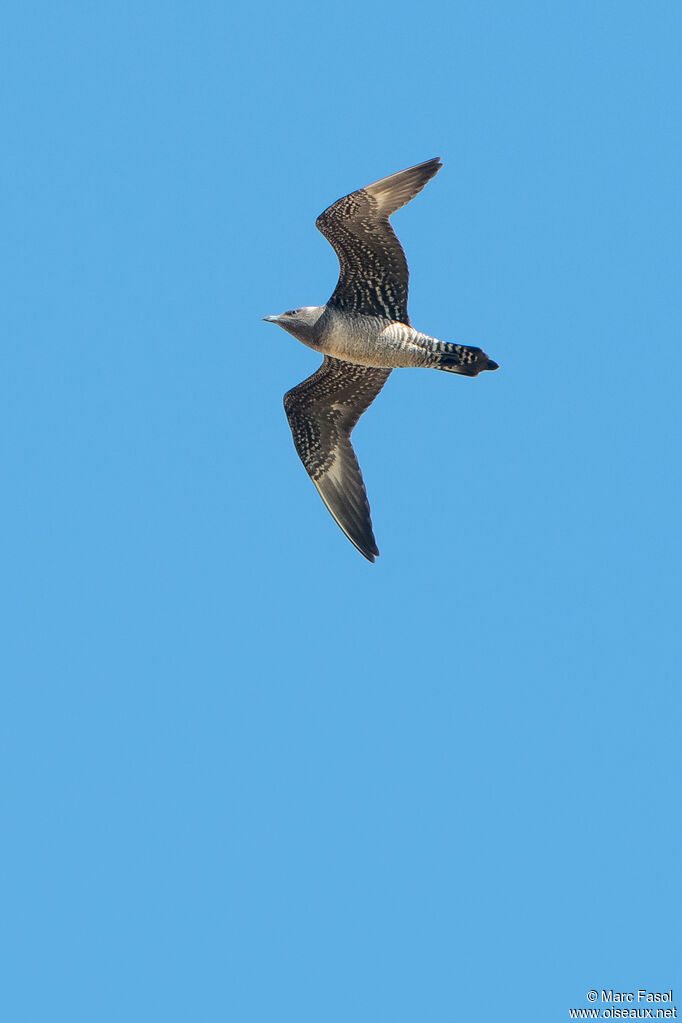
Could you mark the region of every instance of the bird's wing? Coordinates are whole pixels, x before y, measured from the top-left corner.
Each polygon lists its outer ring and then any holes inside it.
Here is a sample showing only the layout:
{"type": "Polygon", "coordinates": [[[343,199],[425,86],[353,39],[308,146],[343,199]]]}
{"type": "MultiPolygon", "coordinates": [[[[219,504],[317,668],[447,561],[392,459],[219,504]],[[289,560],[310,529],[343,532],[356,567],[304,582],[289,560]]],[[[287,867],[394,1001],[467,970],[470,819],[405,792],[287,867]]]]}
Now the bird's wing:
{"type": "Polygon", "coordinates": [[[389,222],[389,216],[414,198],[443,165],[435,158],[380,180],[338,200],[318,217],[316,226],[332,245],[339,259],[340,275],[336,288],[328,304],[341,310],[380,316],[407,323],[408,268],[403,249],[389,222]]]}
{"type": "Polygon", "coordinates": [[[348,538],[367,559],[373,562],[378,551],[373,533],[369,506],[361,472],[349,437],[358,420],[382,388],[392,370],[361,366],[326,356],[320,369],[284,396],[284,404],[297,452],[329,511],[348,538]]]}

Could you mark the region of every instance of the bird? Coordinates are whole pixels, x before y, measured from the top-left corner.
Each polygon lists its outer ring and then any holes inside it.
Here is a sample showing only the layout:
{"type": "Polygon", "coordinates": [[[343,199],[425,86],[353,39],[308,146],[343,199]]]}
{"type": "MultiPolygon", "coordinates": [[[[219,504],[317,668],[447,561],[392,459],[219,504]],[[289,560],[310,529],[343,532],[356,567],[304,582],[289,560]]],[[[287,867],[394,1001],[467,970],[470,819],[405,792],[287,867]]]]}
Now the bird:
{"type": "Polygon", "coordinates": [[[352,544],[371,563],[379,555],[363,478],[351,441],[351,434],[359,419],[379,393],[393,369],[413,367],[432,368],[471,377],[500,367],[481,349],[443,341],[420,332],[410,325],[407,309],[409,271],[405,254],[388,218],[414,198],[443,166],[439,158],[434,158],[381,179],[337,200],[316,219],[316,226],[333,247],[341,267],[335,290],[325,305],[302,307],[264,318],[325,357],[319,370],[284,395],[284,407],[297,453],[331,515],[352,544]]]}

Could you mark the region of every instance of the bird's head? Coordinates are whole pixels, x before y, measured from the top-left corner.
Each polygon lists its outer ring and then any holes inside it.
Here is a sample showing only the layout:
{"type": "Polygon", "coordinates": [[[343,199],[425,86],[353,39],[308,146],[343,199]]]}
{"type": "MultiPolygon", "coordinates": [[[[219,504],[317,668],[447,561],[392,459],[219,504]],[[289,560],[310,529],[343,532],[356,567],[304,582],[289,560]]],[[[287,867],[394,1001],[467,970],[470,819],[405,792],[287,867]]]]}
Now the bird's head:
{"type": "Polygon", "coordinates": [[[264,322],[275,323],[300,340],[307,342],[311,339],[316,324],[325,307],[321,306],[310,306],[287,311],[279,315],[263,317],[264,322]]]}

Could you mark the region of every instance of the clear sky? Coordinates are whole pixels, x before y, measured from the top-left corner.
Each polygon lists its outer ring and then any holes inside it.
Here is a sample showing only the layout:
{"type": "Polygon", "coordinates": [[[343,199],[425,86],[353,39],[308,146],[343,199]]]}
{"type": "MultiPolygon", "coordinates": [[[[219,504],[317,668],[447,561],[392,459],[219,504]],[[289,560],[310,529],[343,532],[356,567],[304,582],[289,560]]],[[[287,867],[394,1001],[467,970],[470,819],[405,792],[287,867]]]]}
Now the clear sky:
{"type": "Polygon", "coordinates": [[[0,41],[3,99],[0,441],[2,448],[2,933],[1,1017],[9,1023],[215,1023],[384,1023],[565,1020],[591,989],[674,991],[682,1012],[680,593],[680,3],[666,2],[376,3],[28,2],[6,4],[0,41]],[[336,284],[337,260],[313,221],[337,196],[435,155],[445,167],[393,221],[411,264],[410,318],[423,332],[485,349],[502,368],[474,379],[418,370],[396,372],[353,435],[369,493],[381,558],[370,566],[336,528],[296,457],[281,396],[318,367],[319,357],[259,318],[327,298],[336,284]]]}

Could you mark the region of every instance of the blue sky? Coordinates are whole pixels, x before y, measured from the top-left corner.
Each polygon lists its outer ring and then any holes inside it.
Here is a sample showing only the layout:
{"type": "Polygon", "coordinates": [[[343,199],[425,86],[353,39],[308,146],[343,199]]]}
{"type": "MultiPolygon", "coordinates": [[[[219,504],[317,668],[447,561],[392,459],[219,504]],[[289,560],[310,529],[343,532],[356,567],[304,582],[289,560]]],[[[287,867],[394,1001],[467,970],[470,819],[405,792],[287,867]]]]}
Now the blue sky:
{"type": "Polygon", "coordinates": [[[662,2],[279,5],[10,3],[2,17],[4,291],[1,347],[3,712],[2,717],[4,1018],[15,1023],[176,1020],[304,1023],[566,1019],[591,988],[682,990],[680,923],[680,589],[679,4],[662,2]],[[473,380],[420,370],[396,372],[353,435],[369,493],[381,558],[370,566],[337,530],[297,460],[282,407],[282,394],[316,369],[319,358],[259,317],[327,299],[336,281],[337,260],[313,221],[339,195],[435,155],[444,169],[393,221],[411,265],[410,318],[422,331],[487,350],[502,368],[473,380]]]}

